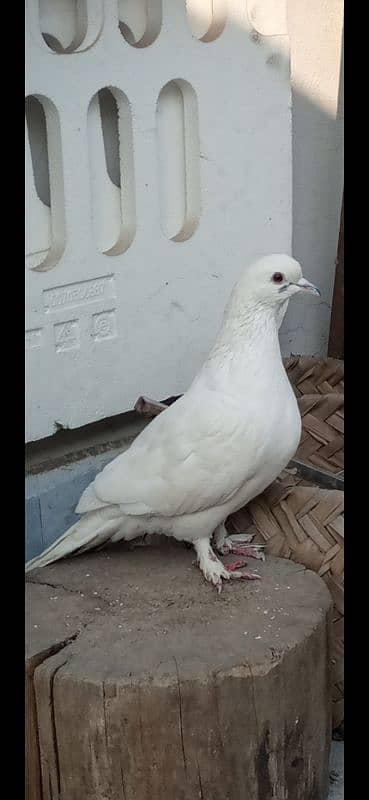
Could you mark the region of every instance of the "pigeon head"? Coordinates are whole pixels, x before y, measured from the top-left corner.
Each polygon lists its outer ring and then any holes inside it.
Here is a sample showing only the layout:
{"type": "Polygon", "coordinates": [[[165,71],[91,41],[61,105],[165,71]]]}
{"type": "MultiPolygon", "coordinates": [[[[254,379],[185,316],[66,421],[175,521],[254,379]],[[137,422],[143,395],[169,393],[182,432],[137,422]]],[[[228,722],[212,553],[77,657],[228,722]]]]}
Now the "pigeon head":
{"type": "Polygon", "coordinates": [[[273,254],[259,259],[247,267],[236,289],[243,301],[271,306],[277,306],[299,293],[316,295],[320,296],[320,291],[311,283],[303,277],[300,264],[290,256],[282,254],[273,254]]]}

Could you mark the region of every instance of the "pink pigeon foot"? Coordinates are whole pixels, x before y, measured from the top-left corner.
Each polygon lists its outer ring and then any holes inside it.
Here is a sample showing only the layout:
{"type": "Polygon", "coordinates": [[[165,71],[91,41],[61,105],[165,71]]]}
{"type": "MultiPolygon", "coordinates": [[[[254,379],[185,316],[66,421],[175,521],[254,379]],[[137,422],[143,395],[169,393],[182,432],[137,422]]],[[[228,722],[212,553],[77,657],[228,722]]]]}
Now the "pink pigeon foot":
{"type": "MultiPolygon", "coordinates": [[[[241,569],[247,565],[247,561],[242,560],[238,561],[232,562],[223,565],[227,571],[232,573],[241,569]]],[[[244,571],[239,577],[244,579],[257,580],[261,578],[257,573],[253,573],[249,571],[244,571]]]]}
{"type": "Polygon", "coordinates": [[[229,553],[233,555],[238,555],[242,556],[251,557],[255,559],[265,560],[265,556],[263,550],[263,545],[247,545],[245,546],[234,546],[230,548],[229,553]]]}
{"type": "Polygon", "coordinates": [[[227,571],[232,572],[241,569],[246,566],[247,566],[247,561],[243,560],[239,560],[237,561],[231,562],[224,564],[225,567],[227,571]]]}

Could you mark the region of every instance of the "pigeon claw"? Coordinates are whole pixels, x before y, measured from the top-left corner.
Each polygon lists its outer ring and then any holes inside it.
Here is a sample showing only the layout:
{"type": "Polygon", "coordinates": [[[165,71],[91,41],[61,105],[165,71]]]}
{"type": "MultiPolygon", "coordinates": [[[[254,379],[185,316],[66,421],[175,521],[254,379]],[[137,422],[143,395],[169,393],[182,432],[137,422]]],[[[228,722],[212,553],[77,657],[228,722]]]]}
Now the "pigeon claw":
{"type": "Polygon", "coordinates": [[[226,570],[229,572],[233,572],[243,568],[245,566],[247,566],[247,561],[243,560],[238,560],[240,561],[236,561],[228,563],[224,565],[226,570]]]}
{"type": "Polygon", "coordinates": [[[261,579],[258,574],[247,571],[243,572],[239,570],[248,565],[245,559],[235,561],[224,565],[221,560],[217,558],[208,541],[200,539],[195,541],[194,545],[197,555],[197,563],[204,576],[205,580],[214,585],[219,594],[222,590],[222,584],[223,580],[236,579],[251,579],[249,580],[261,579]]]}
{"type": "Polygon", "coordinates": [[[234,555],[239,555],[249,557],[256,559],[261,559],[259,560],[265,561],[265,556],[263,550],[265,546],[256,544],[257,545],[239,546],[233,547],[229,552],[234,555]]]}
{"type": "Polygon", "coordinates": [[[242,573],[242,577],[243,579],[254,580],[261,580],[261,576],[256,573],[250,572],[251,571],[246,571],[242,573]]]}
{"type": "Polygon", "coordinates": [[[247,570],[243,572],[238,571],[248,564],[245,560],[233,562],[225,565],[226,570],[231,573],[231,578],[237,578],[253,580],[261,580],[260,576],[256,573],[251,572],[247,570]]]}

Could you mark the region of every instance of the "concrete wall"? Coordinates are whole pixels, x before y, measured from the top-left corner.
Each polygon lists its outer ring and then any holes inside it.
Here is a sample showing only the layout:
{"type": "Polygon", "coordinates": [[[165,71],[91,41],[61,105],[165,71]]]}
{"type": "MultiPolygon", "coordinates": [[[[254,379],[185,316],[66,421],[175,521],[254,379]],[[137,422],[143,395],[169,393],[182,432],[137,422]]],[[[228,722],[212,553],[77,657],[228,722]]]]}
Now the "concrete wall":
{"type": "Polygon", "coordinates": [[[227,296],[246,262],[262,252],[292,251],[292,177],[291,96],[284,2],[276,5],[266,21],[260,13],[264,2],[188,0],[90,0],[87,4],[66,0],[44,0],[27,0],[27,92],[39,106],[28,114],[28,154],[27,353],[27,440],[35,440],[53,434],[58,424],[74,428],[129,409],[141,392],[156,396],[177,394],[186,388],[208,352],[218,328],[227,296]]]}
{"type": "Polygon", "coordinates": [[[342,113],[338,106],[343,0],[209,0],[88,0],[27,0],[27,145],[27,395],[27,441],[52,435],[60,425],[73,428],[129,410],[140,393],[161,397],[182,392],[190,382],[208,350],[219,325],[226,297],[245,261],[263,252],[290,251],[302,262],[306,275],[322,287],[322,301],[291,305],[280,335],[283,353],[326,353],[342,190],[342,113]]]}

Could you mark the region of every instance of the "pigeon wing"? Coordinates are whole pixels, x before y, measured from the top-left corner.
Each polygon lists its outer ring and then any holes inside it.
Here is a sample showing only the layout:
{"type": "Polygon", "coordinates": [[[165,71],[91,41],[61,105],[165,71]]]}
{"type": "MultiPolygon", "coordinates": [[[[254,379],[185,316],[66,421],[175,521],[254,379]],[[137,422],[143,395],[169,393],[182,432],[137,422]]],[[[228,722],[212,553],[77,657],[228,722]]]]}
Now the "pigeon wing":
{"type": "Polygon", "coordinates": [[[132,444],[130,448],[108,464],[83,494],[77,511],[87,511],[97,507],[96,503],[119,505],[123,513],[130,515],[151,515],[168,517],[194,513],[226,502],[237,492],[244,479],[244,471],[232,452],[232,443],[237,439],[239,428],[239,419],[226,404],[217,397],[205,398],[203,392],[199,403],[196,393],[183,397],[154,419],[132,444]]]}

